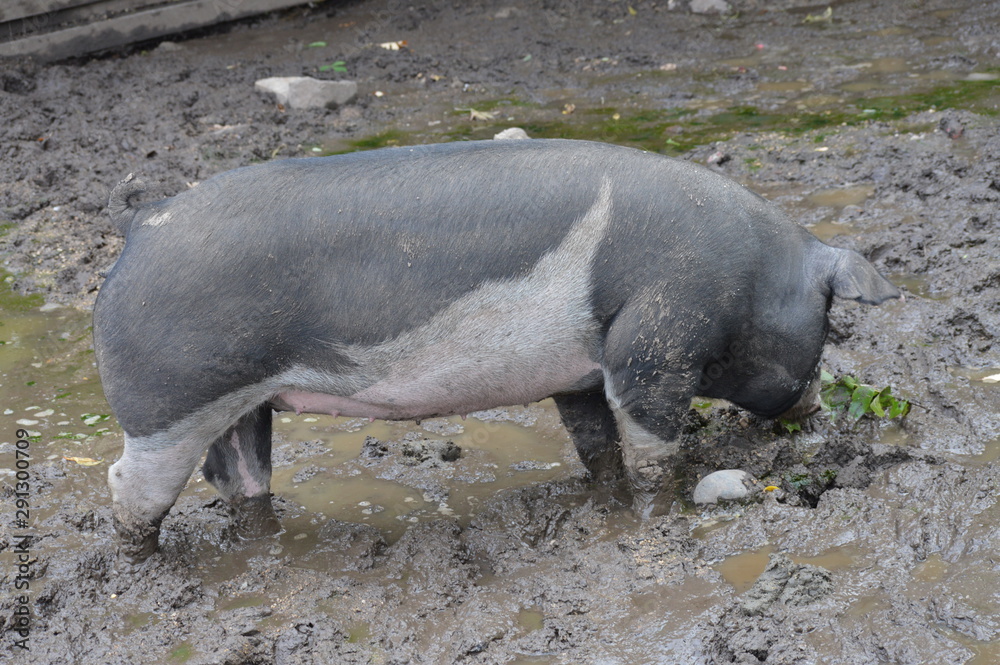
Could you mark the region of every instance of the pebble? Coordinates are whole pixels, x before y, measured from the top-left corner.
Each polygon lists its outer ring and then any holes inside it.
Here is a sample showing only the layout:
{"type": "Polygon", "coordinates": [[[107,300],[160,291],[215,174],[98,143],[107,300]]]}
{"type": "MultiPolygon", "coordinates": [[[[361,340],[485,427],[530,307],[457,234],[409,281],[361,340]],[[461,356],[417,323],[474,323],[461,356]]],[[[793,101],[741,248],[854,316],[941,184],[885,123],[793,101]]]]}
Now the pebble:
{"type": "Polygon", "coordinates": [[[530,139],[530,137],[523,128],[516,127],[512,127],[503,130],[493,136],[494,140],[507,140],[530,139]]]}
{"type": "Polygon", "coordinates": [[[722,470],[711,473],[700,481],[695,488],[693,494],[693,501],[700,505],[717,503],[720,499],[727,500],[737,500],[747,498],[750,494],[750,489],[755,481],[746,471],[735,470],[722,470]]]}
{"type": "Polygon", "coordinates": [[[692,0],[690,4],[690,12],[698,14],[710,14],[712,13],[727,14],[731,13],[731,5],[723,0],[692,0]]]}
{"type": "Polygon", "coordinates": [[[332,108],[349,103],[357,96],[358,87],[356,82],[343,80],[339,81],[328,81],[298,76],[296,77],[271,77],[255,81],[255,88],[274,95],[278,103],[294,109],[319,108],[332,108]]]}
{"type": "Polygon", "coordinates": [[[958,119],[949,114],[948,114],[939,121],[938,129],[944,133],[949,138],[953,140],[961,138],[964,132],[964,126],[958,119]]]}

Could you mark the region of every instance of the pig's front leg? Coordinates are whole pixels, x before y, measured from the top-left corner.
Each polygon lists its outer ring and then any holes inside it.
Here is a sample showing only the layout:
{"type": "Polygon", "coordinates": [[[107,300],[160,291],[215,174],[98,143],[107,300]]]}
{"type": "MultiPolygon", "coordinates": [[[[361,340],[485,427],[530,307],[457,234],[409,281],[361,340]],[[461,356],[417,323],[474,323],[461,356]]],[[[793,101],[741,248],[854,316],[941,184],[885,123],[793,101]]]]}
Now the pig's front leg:
{"type": "Polygon", "coordinates": [[[674,494],[674,466],[679,448],[678,437],[683,417],[695,392],[697,381],[693,367],[700,367],[700,359],[693,357],[687,334],[692,332],[691,319],[678,312],[675,318],[662,304],[646,303],[624,309],[609,329],[603,361],[606,399],[617,424],[625,471],[633,492],[633,509],[645,520],[659,508],[669,508],[674,494]]]}
{"type": "Polygon", "coordinates": [[[270,494],[271,460],[272,409],[266,404],[258,407],[241,418],[210,446],[203,468],[204,476],[225,499],[229,507],[235,533],[243,539],[254,539],[277,533],[281,528],[272,506],[270,494]]]}

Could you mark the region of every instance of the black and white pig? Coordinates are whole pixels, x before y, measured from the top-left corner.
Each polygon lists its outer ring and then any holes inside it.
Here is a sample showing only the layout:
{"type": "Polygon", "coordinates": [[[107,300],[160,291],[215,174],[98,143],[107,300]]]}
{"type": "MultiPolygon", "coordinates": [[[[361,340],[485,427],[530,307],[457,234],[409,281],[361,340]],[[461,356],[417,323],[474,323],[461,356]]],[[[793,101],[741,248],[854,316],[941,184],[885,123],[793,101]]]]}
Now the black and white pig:
{"type": "Polygon", "coordinates": [[[125,556],[140,560],[155,551],[161,522],[207,449],[204,474],[230,504],[239,532],[250,537],[278,531],[270,497],[271,410],[402,420],[457,414],[553,397],[585,463],[593,474],[622,458],[641,514],[670,475],[680,420],[694,395],[726,399],[756,414],[772,418],[811,398],[833,296],[876,305],[901,293],[856,252],[830,247],[788,219],[773,205],[730,180],[701,166],[623,147],[564,139],[467,142],[388,149],[330,157],[279,161],[228,171],[172,198],[136,206],[141,185],[129,176],[112,191],[108,207],[114,222],[127,235],[124,250],[101,289],[94,313],[95,350],[106,396],[125,433],[125,452],[109,471],[116,526],[125,556]]]}

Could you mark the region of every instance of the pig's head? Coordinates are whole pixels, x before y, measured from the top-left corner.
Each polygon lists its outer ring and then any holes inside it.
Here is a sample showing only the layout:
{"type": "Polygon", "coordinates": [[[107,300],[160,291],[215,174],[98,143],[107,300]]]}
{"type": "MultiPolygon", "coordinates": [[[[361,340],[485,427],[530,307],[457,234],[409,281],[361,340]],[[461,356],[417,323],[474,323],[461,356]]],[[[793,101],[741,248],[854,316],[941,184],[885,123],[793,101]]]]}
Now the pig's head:
{"type": "Polygon", "coordinates": [[[715,357],[704,367],[700,394],[726,399],[760,416],[798,419],[815,411],[820,388],[819,363],[829,326],[828,313],[834,297],[876,306],[890,299],[905,299],[900,291],[874,269],[858,252],[831,247],[810,236],[810,240],[806,242],[800,271],[788,271],[766,282],[750,320],[745,322],[739,335],[733,337],[724,354],[715,357]]]}

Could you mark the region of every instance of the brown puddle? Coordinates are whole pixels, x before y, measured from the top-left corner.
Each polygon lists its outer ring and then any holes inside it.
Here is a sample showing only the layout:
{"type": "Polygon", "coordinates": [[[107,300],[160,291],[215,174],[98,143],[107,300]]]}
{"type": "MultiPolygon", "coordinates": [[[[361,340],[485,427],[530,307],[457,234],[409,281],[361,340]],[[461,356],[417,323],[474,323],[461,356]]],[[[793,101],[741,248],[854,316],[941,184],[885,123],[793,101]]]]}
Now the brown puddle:
{"type": "Polygon", "coordinates": [[[714,567],[722,576],[726,582],[735,588],[737,594],[741,594],[750,588],[767,566],[771,554],[775,552],[774,547],[769,545],[756,550],[728,557],[714,567]]]}
{"type": "MultiPolygon", "coordinates": [[[[461,524],[467,524],[481,501],[502,489],[551,480],[566,475],[563,452],[569,441],[565,431],[557,427],[534,427],[507,422],[484,421],[472,415],[464,420],[458,417],[413,423],[376,421],[371,423],[352,419],[323,416],[289,416],[282,414],[275,426],[276,433],[290,442],[320,440],[326,452],[303,459],[290,466],[275,468],[272,487],[275,492],[305,508],[312,518],[331,518],[371,524],[394,540],[409,525],[428,518],[456,516],[461,524]],[[374,477],[369,469],[351,462],[357,458],[367,437],[388,441],[400,440],[409,433],[422,438],[452,441],[462,449],[462,456],[456,463],[456,476],[446,481],[448,496],[446,501],[436,501],[420,490],[394,481],[374,477]],[[305,467],[313,467],[314,474],[297,484],[293,479],[305,467]]],[[[553,424],[558,419],[554,404],[548,400],[529,409],[553,424]]]]}
{"type": "Polygon", "coordinates": [[[891,282],[896,285],[902,287],[906,290],[907,295],[912,294],[918,297],[933,300],[945,301],[953,296],[950,292],[935,289],[933,278],[922,274],[919,275],[910,273],[896,273],[888,276],[891,282]]]}
{"type": "Polygon", "coordinates": [[[939,552],[928,556],[926,560],[913,567],[912,575],[915,580],[923,582],[938,582],[943,578],[948,569],[949,564],[943,560],[939,552]]]}
{"type": "Polygon", "coordinates": [[[891,605],[887,602],[885,598],[876,596],[861,596],[848,608],[847,615],[853,617],[864,617],[875,612],[888,609],[891,605]]]}
{"type": "MultiPolygon", "coordinates": [[[[714,566],[727,583],[734,587],[737,594],[741,594],[750,589],[768,565],[771,554],[776,552],[774,546],[768,545],[758,549],[729,557],[714,566]]],[[[841,546],[815,556],[801,556],[788,552],[789,557],[794,563],[818,566],[832,572],[849,569],[857,564],[861,553],[857,547],[851,545],[841,546]]]]}
{"type": "Polygon", "coordinates": [[[963,377],[974,383],[995,388],[1000,389],[1000,368],[996,367],[982,367],[978,368],[966,367],[952,367],[948,369],[953,375],[963,377]]]}
{"type": "Polygon", "coordinates": [[[536,609],[521,609],[517,615],[517,625],[526,632],[531,632],[537,630],[541,630],[544,626],[544,614],[540,611],[536,609]]]}
{"type": "Polygon", "coordinates": [[[996,438],[986,443],[983,452],[978,455],[973,456],[972,460],[976,463],[981,464],[988,464],[996,462],[1000,459],[1000,438],[996,438]]]}
{"type": "Polygon", "coordinates": [[[852,205],[861,205],[874,194],[875,188],[874,184],[861,184],[857,185],[817,190],[806,197],[805,201],[813,206],[820,207],[842,208],[852,205]]]}
{"type": "Polygon", "coordinates": [[[955,640],[968,647],[975,653],[974,657],[965,664],[967,665],[997,665],[1000,661],[1000,642],[996,641],[985,643],[972,640],[963,636],[956,636],[955,640]]]}

